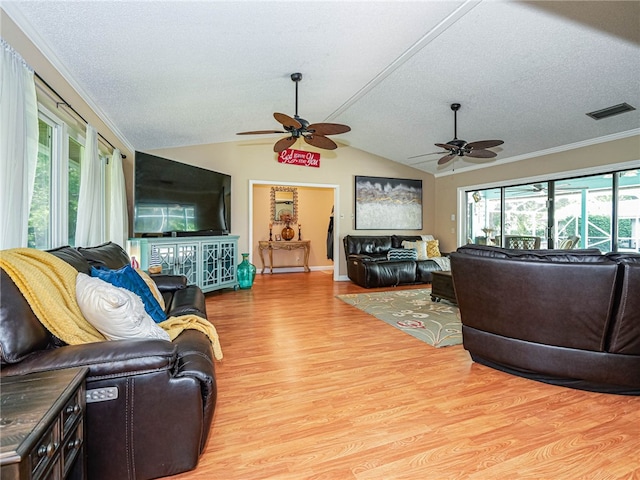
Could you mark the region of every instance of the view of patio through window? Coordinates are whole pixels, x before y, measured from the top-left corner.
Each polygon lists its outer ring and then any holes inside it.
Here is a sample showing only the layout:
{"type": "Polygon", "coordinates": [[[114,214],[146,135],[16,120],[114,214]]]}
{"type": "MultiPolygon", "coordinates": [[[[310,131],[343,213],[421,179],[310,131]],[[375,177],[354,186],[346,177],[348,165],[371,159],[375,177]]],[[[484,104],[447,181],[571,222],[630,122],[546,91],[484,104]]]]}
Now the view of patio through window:
{"type": "Polygon", "coordinates": [[[596,248],[604,252],[613,251],[640,252],[640,170],[635,169],[604,174],[469,191],[466,192],[467,214],[466,222],[467,243],[504,246],[510,247],[508,239],[530,240],[541,248],[596,248]]]}

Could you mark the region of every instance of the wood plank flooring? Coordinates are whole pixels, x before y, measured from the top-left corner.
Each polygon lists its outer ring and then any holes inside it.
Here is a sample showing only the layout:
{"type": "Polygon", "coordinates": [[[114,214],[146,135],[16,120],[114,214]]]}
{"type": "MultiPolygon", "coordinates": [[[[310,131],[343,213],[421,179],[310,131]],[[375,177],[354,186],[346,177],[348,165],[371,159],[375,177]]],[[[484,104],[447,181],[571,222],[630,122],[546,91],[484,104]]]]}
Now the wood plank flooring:
{"type": "Polygon", "coordinates": [[[348,282],[334,282],[327,272],[258,275],[252,290],[216,292],[207,296],[207,313],[219,332],[225,359],[217,364],[218,402],[209,442],[196,470],[171,477],[175,480],[276,480],[503,479],[587,479],[627,480],[640,478],[640,397],[599,394],[552,386],[502,373],[472,362],[461,345],[436,349],[334,298],[337,294],[369,291],[348,282]]]}

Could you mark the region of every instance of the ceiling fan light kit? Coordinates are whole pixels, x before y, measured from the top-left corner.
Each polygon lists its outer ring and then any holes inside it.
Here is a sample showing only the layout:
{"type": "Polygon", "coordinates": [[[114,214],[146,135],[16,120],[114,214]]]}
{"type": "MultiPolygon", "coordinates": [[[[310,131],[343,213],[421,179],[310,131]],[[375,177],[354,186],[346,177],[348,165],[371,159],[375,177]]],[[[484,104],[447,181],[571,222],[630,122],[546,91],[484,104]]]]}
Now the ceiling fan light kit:
{"type": "Polygon", "coordinates": [[[265,130],[241,132],[237,135],[271,134],[276,133],[286,133],[289,135],[281,139],[276,142],[273,148],[274,152],[278,153],[289,148],[301,137],[309,144],[318,148],[332,150],[337,149],[337,144],[326,136],[331,135],[345,133],[351,130],[350,126],[332,123],[318,123],[312,124],[298,115],[298,84],[302,78],[302,73],[293,73],[290,78],[295,84],[295,116],[291,117],[285,114],[277,112],[273,114],[275,120],[282,124],[284,131],[280,130],[265,130]]]}
{"type": "MultiPolygon", "coordinates": [[[[441,148],[449,152],[438,160],[438,165],[444,165],[453,159],[457,156],[463,157],[465,156],[475,158],[493,158],[498,155],[494,152],[487,149],[504,144],[503,140],[483,140],[468,143],[464,140],[457,138],[457,112],[461,107],[461,103],[452,103],[450,107],[454,114],[454,139],[444,143],[437,143],[434,145],[441,148]]],[[[428,154],[419,155],[409,158],[414,158],[434,154],[430,153],[428,154]]],[[[434,152],[437,153],[444,153],[442,152],[434,152]]]]}

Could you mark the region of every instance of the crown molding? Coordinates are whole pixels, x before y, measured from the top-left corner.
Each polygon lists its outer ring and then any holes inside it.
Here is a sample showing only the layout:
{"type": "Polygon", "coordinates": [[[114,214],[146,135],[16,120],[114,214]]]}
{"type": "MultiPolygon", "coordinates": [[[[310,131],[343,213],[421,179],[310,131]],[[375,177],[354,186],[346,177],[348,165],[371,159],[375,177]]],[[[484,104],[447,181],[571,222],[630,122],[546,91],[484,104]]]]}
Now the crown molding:
{"type": "Polygon", "coordinates": [[[25,35],[42,54],[47,61],[54,67],[63,78],[76,92],[82,99],[127,149],[133,154],[136,150],[126,137],[111,120],[107,114],[93,101],[86,91],[76,80],[53,50],[47,44],[45,40],[23,15],[19,7],[18,2],[11,1],[2,3],[2,8],[22,31],[25,35]]]}

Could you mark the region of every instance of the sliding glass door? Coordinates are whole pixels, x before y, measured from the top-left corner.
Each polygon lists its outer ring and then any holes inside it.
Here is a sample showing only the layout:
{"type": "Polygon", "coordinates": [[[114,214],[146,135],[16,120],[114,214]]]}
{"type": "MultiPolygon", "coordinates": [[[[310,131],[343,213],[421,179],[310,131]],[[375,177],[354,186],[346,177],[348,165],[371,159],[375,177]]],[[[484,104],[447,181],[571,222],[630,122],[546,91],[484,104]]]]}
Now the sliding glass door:
{"type": "Polygon", "coordinates": [[[640,169],[615,173],[617,183],[616,212],[617,221],[616,225],[617,241],[617,251],[632,252],[640,252],[640,169]]]}
{"type": "Polygon", "coordinates": [[[555,213],[556,222],[554,226],[555,237],[561,242],[573,236],[579,237],[579,246],[583,248],[597,248],[604,252],[612,250],[613,231],[612,227],[613,209],[613,174],[585,177],[556,182],[555,191],[555,213]]]}
{"type": "Polygon", "coordinates": [[[473,243],[487,245],[500,245],[502,216],[501,197],[501,188],[491,189],[467,193],[467,228],[468,236],[467,243],[473,243]]]}
{"type": "Polygon", "coordinates": [[[467,192],[467,243],[511,246],[513,237],[527,240],[519,245],[530,245],[521,248],[531,248],[535,244],[542,248],[597,248],[603,252],[616,251],[640,251],[640,169],[605,174],[477,190],[467,192]]]}
{"type": "Polygon", "coordinates": [[[509,187],[504,187],[504,194],[505,203],[504,212],[504,237],[538,237],[540,248],[547,248],[548,244],[547,236],[549,219],[549,183],[545,182],[509,187]]]}

